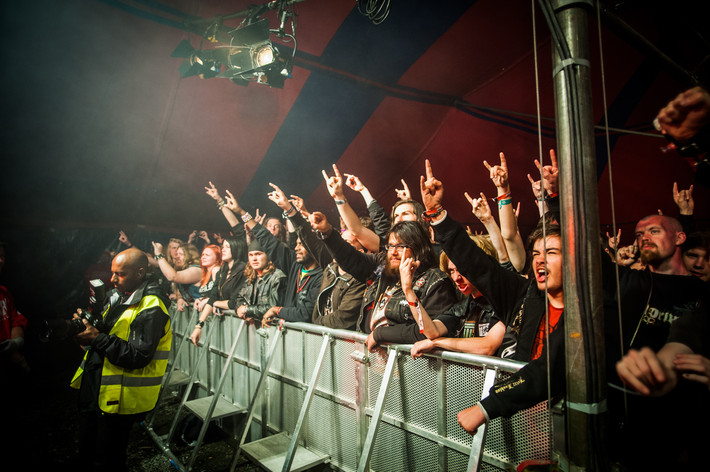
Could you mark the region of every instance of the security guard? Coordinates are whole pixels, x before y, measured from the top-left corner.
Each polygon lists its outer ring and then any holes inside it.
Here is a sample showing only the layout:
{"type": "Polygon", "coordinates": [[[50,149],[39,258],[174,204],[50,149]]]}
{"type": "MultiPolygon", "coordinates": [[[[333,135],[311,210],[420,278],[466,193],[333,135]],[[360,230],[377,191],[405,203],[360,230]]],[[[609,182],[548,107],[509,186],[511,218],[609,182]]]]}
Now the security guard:
{"type": "Polygon", "coordinates": [[[138,249],[132,248],[118,254],[112,261],[112,282],[115,286],[115,291],[110,292],[108,302],[104,308],[100,330],[83,318],[86,329],[74,336],[87,352],[71,383],[72,387],[79,389],[80,441],[80,461],[85,470],[126,470],[126,450],[131,429],[134,422],[142,420],[147,412],[156,406],[162,378],[166,370],[171,343],[170,319],[166,307],[168,302],[158,285],[149,283],[146,279],[148,260],[145,254],[138,249]]]}

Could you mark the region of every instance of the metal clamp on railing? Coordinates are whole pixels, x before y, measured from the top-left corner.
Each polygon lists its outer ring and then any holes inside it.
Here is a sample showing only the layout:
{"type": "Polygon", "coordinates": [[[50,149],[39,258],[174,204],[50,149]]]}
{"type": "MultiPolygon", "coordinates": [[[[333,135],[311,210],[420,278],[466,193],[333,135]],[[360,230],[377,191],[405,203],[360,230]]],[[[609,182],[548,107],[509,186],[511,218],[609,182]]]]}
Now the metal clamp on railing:
{"type": "Polygon", "coordinates": [[[357,362],[364,364],[369,364],[369,357],[367,353],[362,351],[354,351],[350,353],[350,357],[357,362]]]}

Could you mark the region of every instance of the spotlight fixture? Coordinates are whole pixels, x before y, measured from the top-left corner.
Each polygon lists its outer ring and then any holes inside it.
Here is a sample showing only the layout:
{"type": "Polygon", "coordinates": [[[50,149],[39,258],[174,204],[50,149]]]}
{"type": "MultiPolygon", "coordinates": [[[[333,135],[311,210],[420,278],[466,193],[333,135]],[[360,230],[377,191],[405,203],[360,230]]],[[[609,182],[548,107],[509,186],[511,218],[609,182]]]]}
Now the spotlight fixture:
{"type": "MultiPolygon", "coordinates": [[[[287,19],[296,15],[286,6],[297,2],[294,0],[282,0],[269,3],[258,8],[251,8],[240,26],[230,30],[222,24],[224,17],[218,18],[206,27],[198,26],[204,33],[203,38],[215,43],[214,48],[202,50],[202,43],[198,51],[186,40],[182,40],[171,56],[186,58],[178,70],[182,78],[197,75],[203,78],[217,77],[230,79],[234,84],[247,85],[250,81],[276,88],[283,88],[286,79],[291,77],[296,48],[295,33],[295,22],[291,21],[291,34],[284,31],[287,19]],[[258,20],[258,16],[272,8],[278,8],[279,28],[271,30],[267,19],[258,20]],[[272,34],[285,41],[289,38],[295,43],[293,49],[286,54],[270,39],[272,34]]],[[[189,30],[194,31],[198,28],[193,25],[189,30]]],[[[200,20],[201,25],[205,24],[204,20],[200,20]]]]}
{"type": "Polygon", "coordinates": [[[218,50],[202,50],[198,51],[193,48],[188,41],[183,40],[171,55],[173,57],[180,57],[186,59],[177,70],[182,78],[198,75],[202,78],[212,78],[217,76],[221,70],[221,62],[223,53],[218,50]]]}

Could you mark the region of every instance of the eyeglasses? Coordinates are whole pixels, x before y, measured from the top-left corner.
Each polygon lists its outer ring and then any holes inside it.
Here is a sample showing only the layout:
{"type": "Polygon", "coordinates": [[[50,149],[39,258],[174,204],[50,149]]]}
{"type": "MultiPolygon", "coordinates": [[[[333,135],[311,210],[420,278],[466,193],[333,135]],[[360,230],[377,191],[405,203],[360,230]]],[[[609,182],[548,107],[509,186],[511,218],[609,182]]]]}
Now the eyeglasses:
{"type": "Polygon", "coordinates": [[[399,251],[400,250],[404,250],[410,247],[403,244],[389,245],[389,244],[384,246],[386,251],[395,250],[399,251]]]}

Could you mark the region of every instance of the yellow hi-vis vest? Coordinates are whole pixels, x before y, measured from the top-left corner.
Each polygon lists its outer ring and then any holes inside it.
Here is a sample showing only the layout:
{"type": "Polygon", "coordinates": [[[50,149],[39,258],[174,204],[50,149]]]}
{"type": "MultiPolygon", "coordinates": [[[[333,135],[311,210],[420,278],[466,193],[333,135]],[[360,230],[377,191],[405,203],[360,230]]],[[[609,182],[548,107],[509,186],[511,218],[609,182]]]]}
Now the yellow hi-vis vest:
{"type": "MultiPolygon", "coordinates": [[[[105,357],[103,363],[98,400],[99,407],[103,412],[113,414],[135,414],[145,412],[154,408],[159,396],[162,379],[166,370],[172,339],[169,319],[165,327],[165,332],[159,343],[152,360],[147,366],[139,369],[127,369],[114,365],[105,357]]],[[[147,295],[142,297],[139,303],[128,307],[121,315],[114,325],[109,334],[114,335],[125,341],[129,340],[131,322],[145,310],[159,306],[167,315],[167,310],[163,302],[156,295],[147,295]]],[[[71,388],[80,388],[84,365],[88,352],[71,381],[71,388]]]]}

